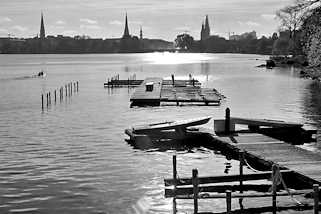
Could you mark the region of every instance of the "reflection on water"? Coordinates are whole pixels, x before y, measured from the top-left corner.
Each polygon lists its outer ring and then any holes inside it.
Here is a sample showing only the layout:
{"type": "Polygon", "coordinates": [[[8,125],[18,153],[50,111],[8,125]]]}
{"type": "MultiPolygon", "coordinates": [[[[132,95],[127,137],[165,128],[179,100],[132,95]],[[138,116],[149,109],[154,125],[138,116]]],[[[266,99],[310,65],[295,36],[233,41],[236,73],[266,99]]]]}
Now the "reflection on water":
{"type": "MultiPolygon", "coordinates": [[[[38,73],[45,63],[46,78],[42,79],[1,81],[0,88],[0,213],[129,213],[140,205],[150,213],[172,213],[172,201],[163,197],[163,178],[171,176],[172,154],[178,154],[178,176],[191,176],[192,168],[198,168],[200,176],[213,175],[221,175],[238,172],[238,163],[233,160],[227,161],[224,155],[197,145],[190,146],[170,144],[134,146],[125,142],[124,130],[133,125],[168,120],[179,120],[211,115],[222,119],[226,106],[230,107],[232,116],[268,118],[307,123],[320,129],[320,84],[298,78],[298,71],[294,69],[280,68],[269,70],[254,67],[264,62],[266,56],[227,54],[209,54],[145,53],[144,54],[56,55],[0,55],[0,79],[6,79],[32,75],[38,73]],[[125,88],[103,89],[104,80],[116,74],[125,79],[136,73],[138,80],[147,77],[170,77],[172,73],[177,77],[184,77],[188,78],[189,74],[198,79],[207,87],[214,87],[228,97],[222,106],[168,106],[141,108],[129,108],[129,100],[134,88],[125,88]],[[80,84],[79,93],[66,102],[58,103],[42,113],[40,95],[56,89],[65,83],[78,80],[80,84]]],[[[220,199],[202,203],[203,211],[225,211],[225,202],[220,199]]],[[[189,201],[183,201],[178,204],[178,210],[182,212],[190,212],[194,205],[189,201]]],[[[319,150],[317,144],[311,144],[310,147],[319,150]]],[[[205,127],[213,129],[213,124],[209,123],[205,127]]]]}

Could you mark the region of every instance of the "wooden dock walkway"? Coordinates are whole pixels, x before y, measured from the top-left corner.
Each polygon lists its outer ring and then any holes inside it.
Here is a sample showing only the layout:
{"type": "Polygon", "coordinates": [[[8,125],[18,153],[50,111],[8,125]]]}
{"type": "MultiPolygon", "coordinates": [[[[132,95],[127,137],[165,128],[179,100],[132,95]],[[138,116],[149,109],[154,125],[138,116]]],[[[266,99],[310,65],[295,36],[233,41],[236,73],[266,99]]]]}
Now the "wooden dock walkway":
{"type": "MultiPolygon", "coordinates": [[[[198,173],[197,169],[193,169],[192,177],[178,178],[176,167],[176,157],[173,157],[173,178],[165,179],[165,197],[173,197],[173,204],[176,210],[176,199],[194,199],[194,214],[198,213],[198,199],[226,199],[227,213],[232,213],[232,198],[238,198],[241,200],[248,198],[272,197],[272,207],[262,208],[262,212],[269,210],[275,214],[282,207],[277,207],[277,196],[286,196],[291,197],[294,203],[293,195],[301,195],[302,199],[306,199],[304,206],[297,201],[295,206],[300,206],[304,209],[313,209],[315,214],[319,213],[321,195],[319,194],[321,182],[321,153],[304,149],[297,145],[293,145],[291,141],[284,141],[279,139],[294,139],[281,136],[269,136],[258,132],[263,128],[267,133],[270,128],[273,132],[277,129],[287,131],[282,133],[293,134],[303,141],[301,143],[313,141],[312,135],[314,131],[302,129],[303,124],[293,123],[287,123],[283,121],[237,118],[230,117],[230,112],[227,108],[225,120],[214,120],[214,132],[208,132],[209,139],[206,147],[220,151],[225,155],[229,157],[240,161],[239,174],[235,175],[216,176],[206,177],[198,177],[198,173]],[[235,130],[235,124],[240,124],[249,126],[247,130],[235,130]],[[254,172],[249,174],[243,174],[243,166],[248,166],[254,172]],[[255,180],[267,180],[268,184],[248,183],[255,180]],[[311,141],[306,141],[309,134],[311,141]],[[239,185],[235,183],[239,181],[239,185]]],[[[240,210],[234,211],[237,213],[242,213],[242,201],[240,201],[240,210]]],[[[294,144],[298,144],[298,140],[294,140],[294,144]]]]}
{"type": "Polygon", "coordinates": [[[300,175],[301,175],[305,182],[311,183],[309,184],[317,183],[321,185],[321,154],[306,150],[294,145],[257,133],[235,133],[235,134],[228,136],[221,137],[213,136],[214,140],[221,141],[221,143],[225,143],[239,151],[244,151],[246,155],[260,159],[263,162],[268,165],[277,164],[281,167],[295,172],[300,175]]]}

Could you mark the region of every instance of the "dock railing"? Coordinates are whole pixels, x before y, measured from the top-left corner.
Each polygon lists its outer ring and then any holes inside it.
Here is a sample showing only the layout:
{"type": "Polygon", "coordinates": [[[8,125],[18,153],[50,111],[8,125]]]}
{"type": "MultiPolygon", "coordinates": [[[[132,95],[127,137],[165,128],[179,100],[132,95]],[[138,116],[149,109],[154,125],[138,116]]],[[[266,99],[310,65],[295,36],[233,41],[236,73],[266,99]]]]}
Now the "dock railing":
{"type": "Polygon", "coordinates": [[[176,213],[176,199],[193,199],[194,203],[194,214],[197,214],[199,209],[198,202],[199,199],[226,199],[226,213],[232,213],[232,199],[238,198],[240,201],[246,198],[253,198],[270,197],[272,200],[272,212],[277,213],[277,196],[283,196],[304,195],[312,192],[314,200],[314,214],[319,213],[319,184],[313,184],[313,189],[309,189],[292,191],[288,190],[287,187],[280,187],[279,183],[282,183],[282,174],[291,173],[293,172],[290,170],[280,170],[278,166],[274,164],[271,171],[246,174],[243,173],[244,159],[244,153],[240,152],[240,173],[237,175],[213,176],[209,177],[199,177],[197,168],[192,170],[192,177],[186,178],[178,178],[176,154],[173,157],[173,179],[164,179],[165,187],[165,198],[173,198],[173,213],[176,213]],[[271,179],[273,184],[244,184],[243,181],[258,180],[262,180],[265,179],[271,179]],[[237,182],[238,181],[239,185],[232,184],[230,185],[213,185],[219,183],[237,182]],[[245,191],[256,191],[250,193],[245,191]],[[278,191],[284,189],[287,191],[278,191]]]}

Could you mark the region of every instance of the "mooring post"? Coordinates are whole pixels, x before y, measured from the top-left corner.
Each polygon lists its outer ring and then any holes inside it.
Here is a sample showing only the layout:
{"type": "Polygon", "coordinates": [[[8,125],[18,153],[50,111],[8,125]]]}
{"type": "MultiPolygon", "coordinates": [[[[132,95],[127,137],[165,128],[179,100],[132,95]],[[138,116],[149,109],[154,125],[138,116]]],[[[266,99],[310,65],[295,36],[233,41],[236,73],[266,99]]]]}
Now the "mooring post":
{"type": "Polygon", "coordinates": [[[56,105],[56,90],[54,90],[54,101],[56,105]]]}
{"type": "Polygon", "coordinates": [[[239,154],[239,169],[240,177],[239,181],[240,185],[240,193],[243,193],[243,174],[244,158],[244,151],[240,151],[239,154]]]}
{"type": "Polygon", "coordinates": [[[193,169],[192,171],[192,175],[193,191],[194,207],[194,214],[197,214],[198,212],[198,194],[199,190],[198,183],[199,183],[198,178],[198,171],[197,169],[193,169]]]}
{"type": "Polygon", "coordinates": [[[229,134],[230,130],[230,109],[228,108],[226,108],[225,113],[225,133],[228,134],[229,134]]]}
{"type": "Polygon", "coordinates": [[[44,98],[42,93],[41,97],[42,109],[43,111],[44,109],[44,98]]]}
{"type": "Polygon", "coordinates": [[[79,84],[77,80],[77,93],[79,90],[79,84]]]}
{"type": "Polygon", "coordinates": [[[74,81],[74,92],[76,92],[76,83],[74,81]]]}
{"type": "Polygon", "coordinates": [[[232,198],[232,194],[230,190],[226,190],[226,213],[229,214],[231,213],[231,206],[232,198]]]}
{"type": "Polygon", "coordinates": [[[318,184],[314,184],[313,187],[313,192],[314,190],[313,196],[314,194],[314,214],[318,214],[319,212],[319,186],[318,184]]]}
{"type": "Polygon", "coordinates": [[[49,103],[51,106],[51,93],[49,91],[49,103]]]}
{"type": "Polygon", "coordinates": [[[172,78],[172,84],[174,88],[175,85],[175,81],[173,73],[171,76],[172,78]]]}
{"type": "Polygon", "coordinates": [[[177,166],[176,155],[173,155],[173,174],[174,186],[174,190],[173,205],[173,213],[176,213],[177,212],[176,207],[176,195],[177,179],[177,166]]]}
{"type": "Polygon", "coordinates": [[[272,204],[273,214],[276,214],[277,208],[276,194],[277,190],[277,176],[276,178],[278,171],[277,173],[278,169],[278,166],[275,164],[273,164],[272,169],[272,204]]]}
{"type": "Polygon", "coordinates": [[[176,155],[173,155],[173,173],[174,187],[175,191],[176,190],[177,178],[177,162],[176,155]]]}
{"type": "Polygon", "coordinates": [[[195,79],[193,77],[192,81],[192,85],[195,86],[195,79]]]}
{"type": "Polygon", "coordinates": [[[73,90],[72,85],[72,81],[70,84],[70,95],[72,95],[72,88],[73,90]]]}
{"type": "Polygon", "coordinates": [[[65,85],[65,94],[67,98],[67,85],[65,85]]]}
{"type": "Polygon", "coordinates": [[[47,108],[49,105],[49,96],[47,92],[46,94],[47,104],[47,108]]]}

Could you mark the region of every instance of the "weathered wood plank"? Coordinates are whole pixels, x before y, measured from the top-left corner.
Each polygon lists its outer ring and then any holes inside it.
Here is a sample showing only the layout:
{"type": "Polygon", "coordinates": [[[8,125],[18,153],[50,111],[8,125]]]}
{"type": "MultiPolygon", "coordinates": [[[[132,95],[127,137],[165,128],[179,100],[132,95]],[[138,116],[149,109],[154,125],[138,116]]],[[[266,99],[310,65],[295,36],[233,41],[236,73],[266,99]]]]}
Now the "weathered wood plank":
{"type": "MultiPolygon", "coordinates": [[[[201,177],[199,177],[199,184],[203,184],[227,182],[234,182],[239,180],[240,179],[240,175],[225,175],[221,176],[201,177]]],[[[242,175],[242,181],[259,180],[267,179],[271,178],[271,172],[257,172],[259,173],[245,174],[242,175]]],[[[191,178],[181,178],[175,181],[177,186],[187,185],[191,185],[193,183],[192,182],[191,178]]],[[[164,179],[165,186],[169,186],[174,185],[174,180],[172,179],[164,179]]],[[[281,170],[282,173],[289,174],[293,172],[290,170],[281,170]]]]}
{"type": "MultiPolygon", "coordinates": [[[[232,198],[250,198],[267,197],[271,197],[272,195],[272,193],[253,193],[249,192],[251,193],[232,193],[232,198]]],[[[211,199],[218,198],[216,199],[222,198],[226,198],[226,194],[224,193],[202,193],[204,194],[199,194],[199,199],[208,199],[213,198],[211,199]]],[[[298,195],[307,194],[311,192],[313,190],[309,189],[311,190],[302,190],[290,191],[292,195],[298,195]]],[[[193,197],[193,195],[180,195],[175,198],[177,199],[192,199],[193,197]]],[[[289,196],[288,192],[277,192],[277,196],[289,196]]]]}
{"type": "MultiPolygon", "coordinates": [[[[200,186],[199,189],[199,193],[205,192],[209,193],[212,192],[223,193],[227,190],[233,191],[233,192],[242,190],[247,191],[268,192],[271,187],[271,184],[243,184],[242,187],[239,185],[222,185],[204,186],[200,186]]],[[[188,195],[193,194],[193,187],[177,187],[176,190],[172,189],[165,189],[165,197],[172,197],[182,195],[188,195]]]]}
{"type": "Polygon", "coordinates": [[[265,126],[274,127],[278,127],[299,128],[303,126],[304,125],[297,123],[291,123],[283,121],[276,120],[260,119],[251,119],[235,117],[231,117],[231,119],[234,123],[239,124],[254,126],[265,126]]]}
{"type": "Polygon", "coordinates": [[[279,164],[279,165],[302,175],[309,179],[311,179],[315,182],[321,184],[321,155],[304,149],[297,146],[286,143],[282,141],[278,141],[270,137],[258,134],[254,135],[240,133],[235,136],[215,137],[220,141],[224,142],[233,147],[243,151],[256,157],[262,160],[267,162],[279,164]]]}

